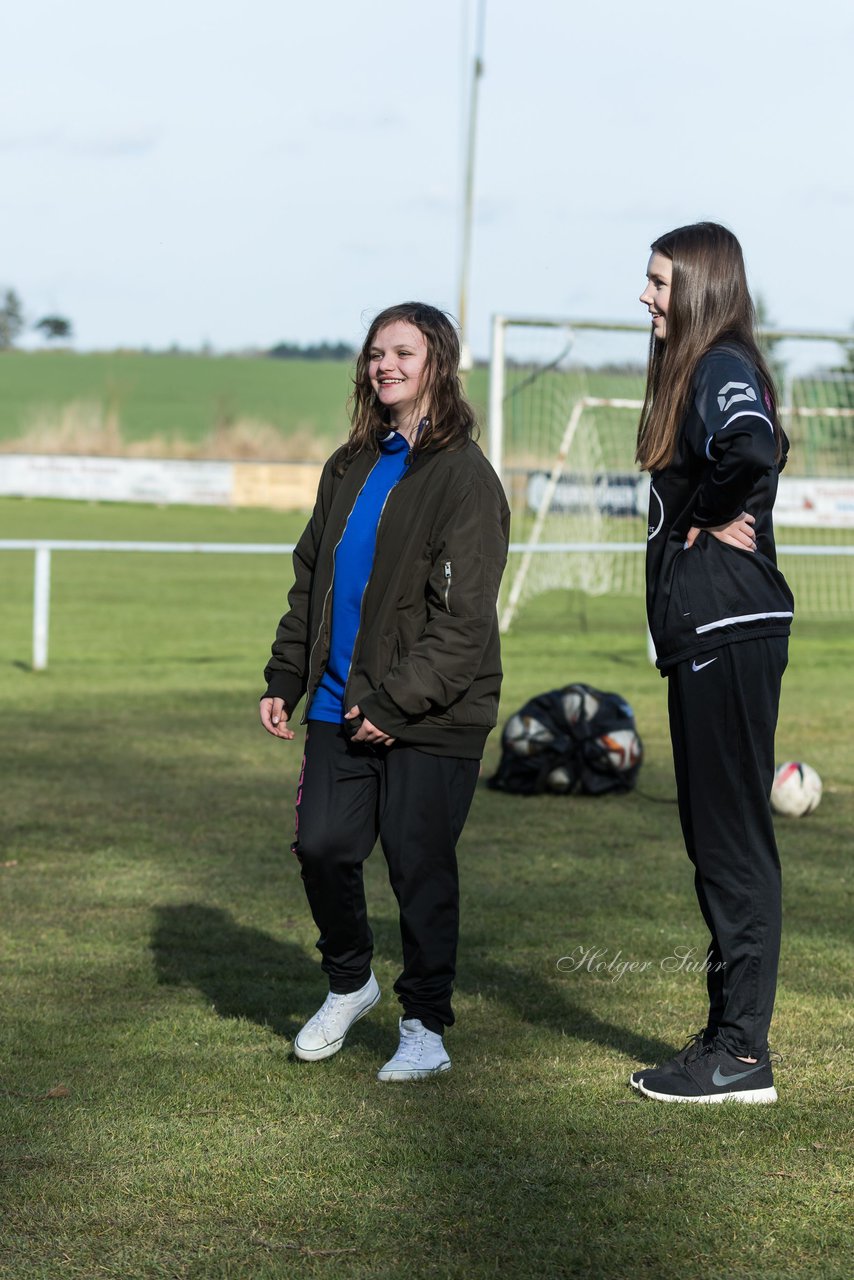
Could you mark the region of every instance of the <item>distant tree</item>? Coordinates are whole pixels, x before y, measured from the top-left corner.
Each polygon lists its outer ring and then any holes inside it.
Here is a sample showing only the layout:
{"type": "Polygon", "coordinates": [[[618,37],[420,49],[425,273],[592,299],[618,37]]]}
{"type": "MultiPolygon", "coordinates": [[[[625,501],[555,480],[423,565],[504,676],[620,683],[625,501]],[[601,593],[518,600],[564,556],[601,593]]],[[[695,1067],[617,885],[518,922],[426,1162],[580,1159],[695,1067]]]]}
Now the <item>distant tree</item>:
{"type": "Polygon", "coordinates": [[[595,372],[603,375],[627,377],[644,377],[646,373],[646,366],[633,361],[623,361],[617,362],[611,361],[595,367],[595,372]]]}
{"type": "MultiPolygon", "coordinates": [[[[854,337],[853,335],[851,341],[846,343],[840,343],[840,348],[843,358],[843,362],[840,366],[836,366],[831,372],[839,373],[849,376],[854,375],[854,337]]],[[[854,324],[851,329],[854,330],[854,324]]]]}
{"type": "Polygon", "coordinates": [[[342,342],[335,343],[323,342],[303,346],[299,344],[282,342],[276,345],[265,352],[268,357],[279,359],[304,360],[350,360],[355,353],[354,349],[347,344],[342,342]]]}
{"type": "Polygon", "coordinates": [[[782,339],[768,336],[767,331],[773,329],[776,323],[769,315],[766,302],[762,294],[756,294],[755,308],[758,344],[768,363],[770,369],[778,386],[778,391],[782,394],[786,368],[785,363],[777,353],[780,344],[782,339]]]}
{"type": "Polygon", "coordinates": [[[34,324],[34,329],[39,330],[48,341],[64,339],[69,340],[73,336],[72,325],[67,318],[57,315],[46,315],[34,324]]]}
{"type": "Polygon", "coordinates": [[[10,288],[5,290],[0,305],[0,349],[7,349],[13,346],[24,327],[23,307],[20,298],[14,290],[10,288]]]}

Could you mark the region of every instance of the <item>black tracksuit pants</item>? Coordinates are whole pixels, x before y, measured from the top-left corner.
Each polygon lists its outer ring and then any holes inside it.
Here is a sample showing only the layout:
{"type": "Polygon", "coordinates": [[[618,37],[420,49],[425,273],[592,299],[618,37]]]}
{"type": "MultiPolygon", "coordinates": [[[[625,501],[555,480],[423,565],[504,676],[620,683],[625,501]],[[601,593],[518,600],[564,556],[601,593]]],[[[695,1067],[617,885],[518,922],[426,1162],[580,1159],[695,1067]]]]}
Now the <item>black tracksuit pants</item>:
{"type": "Polygon", "coordinates": [[[669,711],[680,818],[687,851],[695,869],[695,885],[700,908],[711,935],[708,957],[709,1028],[715,1029],[729,1050],[747,1058],[765,1052],[775,996],[781,927],[781,875],[769,799],[774,772],[774,741],[782,676],[787,662],[787,638],[770,637],[744,641],[701,653],[669,670],[669,711]]]}
{"type": "Polygon", "coordinates": [[[332,992],[342,994],[359,990],[370,978],[373,939],[367,916],[362,869],[379,836],[399,906],[404,968],[394,987],[407,1018],[419,1018],[427,1028],[440,1033],[455,1020],[451,1008],[459,923],[459,900],[456,846],[471,804],[479,772],[479,761],[432,755],[398,742],[387,748],[354,743],[340,726],[311,720],[306,736],[305,754],[297,798],[297,827],[294,845],[312,914],[321,935],[317,944],[332,992]]]}

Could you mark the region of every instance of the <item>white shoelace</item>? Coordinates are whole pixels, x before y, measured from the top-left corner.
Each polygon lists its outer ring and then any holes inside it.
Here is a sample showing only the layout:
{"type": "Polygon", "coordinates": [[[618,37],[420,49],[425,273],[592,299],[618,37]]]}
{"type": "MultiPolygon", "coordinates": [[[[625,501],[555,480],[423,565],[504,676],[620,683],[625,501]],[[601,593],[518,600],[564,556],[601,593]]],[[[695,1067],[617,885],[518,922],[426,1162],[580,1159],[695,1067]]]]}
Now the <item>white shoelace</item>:
{"type": "Polygon", "coordinates": [[[401,1028],[400,1041],[395,1057],[414,1062],[421,1061],[426,1043],[426,1028],[419,1031],[401,1028]]]}
{"type": "Polygon", "coordinates": [[[330,992],[321,1007],[310,1021],[314,1023],[320,1028],[325,1030],[327,1023],[340,1007],[340,1001],[346,997],[339,994],[330,992]]]}

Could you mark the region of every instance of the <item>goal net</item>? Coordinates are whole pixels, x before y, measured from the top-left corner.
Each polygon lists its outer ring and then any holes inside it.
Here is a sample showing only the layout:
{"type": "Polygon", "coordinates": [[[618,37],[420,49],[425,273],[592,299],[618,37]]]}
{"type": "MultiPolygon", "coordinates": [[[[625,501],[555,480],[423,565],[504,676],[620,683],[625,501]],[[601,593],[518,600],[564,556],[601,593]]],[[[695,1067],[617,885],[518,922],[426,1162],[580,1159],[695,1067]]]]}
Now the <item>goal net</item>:
{"type": "MultiPolygon", "coordinates": [[[[643,397],[649,326],[570,321],[496,318],[494,322],[490,385],[490,455],[504,482],[514,515],[514,539],[501,618],[504,630],[530,597],[554,589],[643,598],[648,481],[633,461],[638,418],[643,397]]],[[[783,422],[791,443],[789,462],[781,479],[774,517],[780,565],[795,593],[798,616],[843,617],[854,614],[854,364],[850,335],[779,332],[764,334],[763,344],[778,380],[783,422]]]]}

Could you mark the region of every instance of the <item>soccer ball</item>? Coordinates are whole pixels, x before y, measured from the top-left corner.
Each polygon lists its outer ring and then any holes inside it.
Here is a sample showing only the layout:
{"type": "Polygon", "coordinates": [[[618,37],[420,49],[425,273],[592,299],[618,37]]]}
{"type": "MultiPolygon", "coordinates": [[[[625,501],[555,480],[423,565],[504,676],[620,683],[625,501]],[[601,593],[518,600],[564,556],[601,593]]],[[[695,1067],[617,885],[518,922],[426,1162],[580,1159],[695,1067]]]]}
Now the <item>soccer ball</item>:
{"type": "Polygon", "coordinates": [[[546,780],[546,786],[549,791],[558,794],[569,794],[574,786],[575,779],[569,768],[565,765],[559,765],[548,774],[546,780]]]}
{"type": "Polygon", "coordinates": [[[776,770],[771,792],[771,805],[776,812],[788,816],[804,816],[815,810],[820,801],[822,793],[822,781],[816,770],[807,764],[800,762],[787,762],[780,765],[776,770]]]}
{"type": "Polygon", "coordinates": [[[571,725],[576,724],[582,717],[588,722],[592,720],[599,707],[599,700],[588,691],[578,686],[569,686],[562,694],[561,698],[565,719],[571,725]]]}
{"type": "Polygon", "coordinates": [[[502,737],[504,745],[509,747],[519,756],[528,756],[537,754],[553,741],[553,733],[533,716],[514,713],[506,723],[502,737]]]}
{"type": "Polygon", "coordinates": [[[637,734],[633,729],[623,729],[612,731],[599,737],[596,742],[606,755],[611,767],[620,772],[627,771],[635,767],[642,760],[642,747],[637,734]]]}

